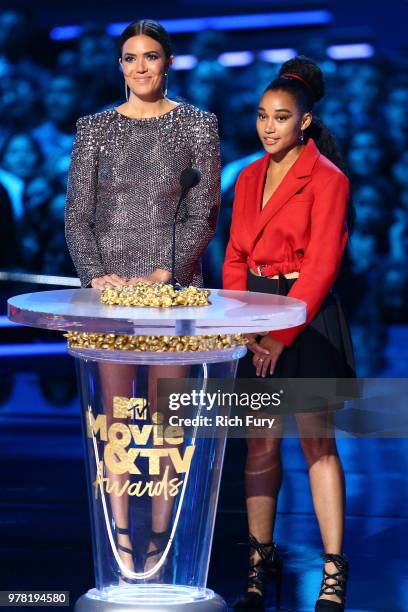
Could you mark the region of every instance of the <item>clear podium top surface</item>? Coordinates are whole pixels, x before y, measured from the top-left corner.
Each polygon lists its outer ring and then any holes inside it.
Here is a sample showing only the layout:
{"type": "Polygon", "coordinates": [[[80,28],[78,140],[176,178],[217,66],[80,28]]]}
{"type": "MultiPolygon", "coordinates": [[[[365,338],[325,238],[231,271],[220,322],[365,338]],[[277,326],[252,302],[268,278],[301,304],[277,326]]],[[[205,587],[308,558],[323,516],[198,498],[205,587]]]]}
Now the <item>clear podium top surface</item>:
{"type": "Polygon", "coordinates": [[[8,299],[8,316],[14,322],[34,327],[57,330],[125,334],[156,335],[203,335],[276,330],[296,326],[306,322],[306,303],[293,298],[254,292],[222,290],[211,290],[210,305],[203,307],[173,307],[165,308],[114,306],[105,305],[100,302],[100,291],[96,289],[71,289],[28,293],[8,299]]]}

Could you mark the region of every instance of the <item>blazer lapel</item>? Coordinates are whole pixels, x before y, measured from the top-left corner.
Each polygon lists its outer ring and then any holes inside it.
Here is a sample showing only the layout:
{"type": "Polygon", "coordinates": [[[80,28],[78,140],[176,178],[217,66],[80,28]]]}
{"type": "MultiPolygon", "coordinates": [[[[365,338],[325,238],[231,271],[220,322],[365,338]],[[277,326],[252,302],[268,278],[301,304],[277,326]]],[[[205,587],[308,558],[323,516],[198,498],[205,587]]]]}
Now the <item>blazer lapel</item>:
{"type": "Polygon", "coordinates": [[[299,157],[289,170],[268,202],[261,212],[260,209],[262,202],[262,195],[266,173],[269,161],[269,155],[266,156],[266,160],[255,177],[256,187],[252,186],[252,197],[257,193],[254,199],[257,212],[255,224],[253,238],[253,242],[257,241],[258,236],[265,226],[290,199],[295,194],[303,188],[311,179],[311,173],[314,165],[320,155],[319,151],[313,140],[309,139],[304,149],[299,157]]]}
{"type": "Polygon", "coordinates": [[[244,218],[248,220],[248,229],[251,224],[255,223],[260,213],[261,201],[265,177],[269,162],[269,156],[268,154],[260,159],[256,169],[250,173],[245,178],[245,199],[244,218]]]}

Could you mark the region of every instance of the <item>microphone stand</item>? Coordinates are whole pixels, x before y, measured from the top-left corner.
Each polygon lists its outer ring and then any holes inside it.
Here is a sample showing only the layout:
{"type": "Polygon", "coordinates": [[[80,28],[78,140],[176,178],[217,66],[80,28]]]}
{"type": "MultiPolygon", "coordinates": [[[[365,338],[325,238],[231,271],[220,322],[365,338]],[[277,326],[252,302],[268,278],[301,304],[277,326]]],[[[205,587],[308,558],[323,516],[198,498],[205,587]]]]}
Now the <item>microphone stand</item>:
{"type": "Polygon", "coordinates": [[[182,190],[175,212],[173,220],[172,235],[172,271],[171,282],[173,289],[177,290],[181,288],[180,286],[176,288],[175,269],[176,241],[176,231],[177,217],[182,201],[186,195],[190,187],[187,187],[182,190]]]}

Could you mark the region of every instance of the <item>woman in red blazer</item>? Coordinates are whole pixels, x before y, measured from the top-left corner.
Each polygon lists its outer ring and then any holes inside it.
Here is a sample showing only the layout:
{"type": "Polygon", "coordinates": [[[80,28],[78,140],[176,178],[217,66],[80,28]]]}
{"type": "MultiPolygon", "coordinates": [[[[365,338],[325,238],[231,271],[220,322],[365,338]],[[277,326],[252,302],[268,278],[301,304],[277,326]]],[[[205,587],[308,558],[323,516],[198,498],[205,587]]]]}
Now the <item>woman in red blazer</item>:
{"type": "MultiPolygon", "coordinates": [[[[304,325],[260,335],[248,334],[249,352],[240,373],[247,377],[273,375],[283,377],[341,378],[355,376],[352,346],[346,322],[332,287],[338,273],[348,236],[346,223],[350,182],[340,168],[341,160],[331,133],[312,116],[313,104],[324,95],[323,74],[309,58],[300,56],[283,64],[278,77],[265,90],[258,108],[257,130],[266,152],[265,156],[246,167],[237,180],[229,242],[223,267],[223,285],[225,289],[245,290],[284,294],[304,301],[307,305],[307,319],[304,325]]],[[[315,611],[339,612],[344,610],[345,590],[348,570],[346,557],[342,554],[344,512],[344,478],[328,411],[308,413],[295,406],[300,441],[307,461],[314,505],[324,546],[323,580],[315,611]],[[316,430],[330,432],[320,438],[316,430]]],[[[266,582],[274,577],[279,600],[281,565],[273,539],[276,505],[281,479],[280,438],[247,438],[248,451],[245,479],[249,531],[250,565],[246,595],[234,605],[239,610],[262,609],[266,582]]]]}

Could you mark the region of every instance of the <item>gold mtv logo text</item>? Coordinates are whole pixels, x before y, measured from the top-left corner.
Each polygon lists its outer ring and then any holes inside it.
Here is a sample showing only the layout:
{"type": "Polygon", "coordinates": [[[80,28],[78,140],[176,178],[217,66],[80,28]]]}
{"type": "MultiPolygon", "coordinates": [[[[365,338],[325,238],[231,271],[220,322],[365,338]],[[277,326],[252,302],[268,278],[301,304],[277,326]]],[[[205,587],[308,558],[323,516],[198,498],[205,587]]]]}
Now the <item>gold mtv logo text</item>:
{"type": "Polygon", "coordinates": [[[140,420],[147,420],[147,400],[144,398],[131,398],[116,396],[114,396],[113,401],[113,409],[114,417],[119,418],[134,418],[140,420]]]}

